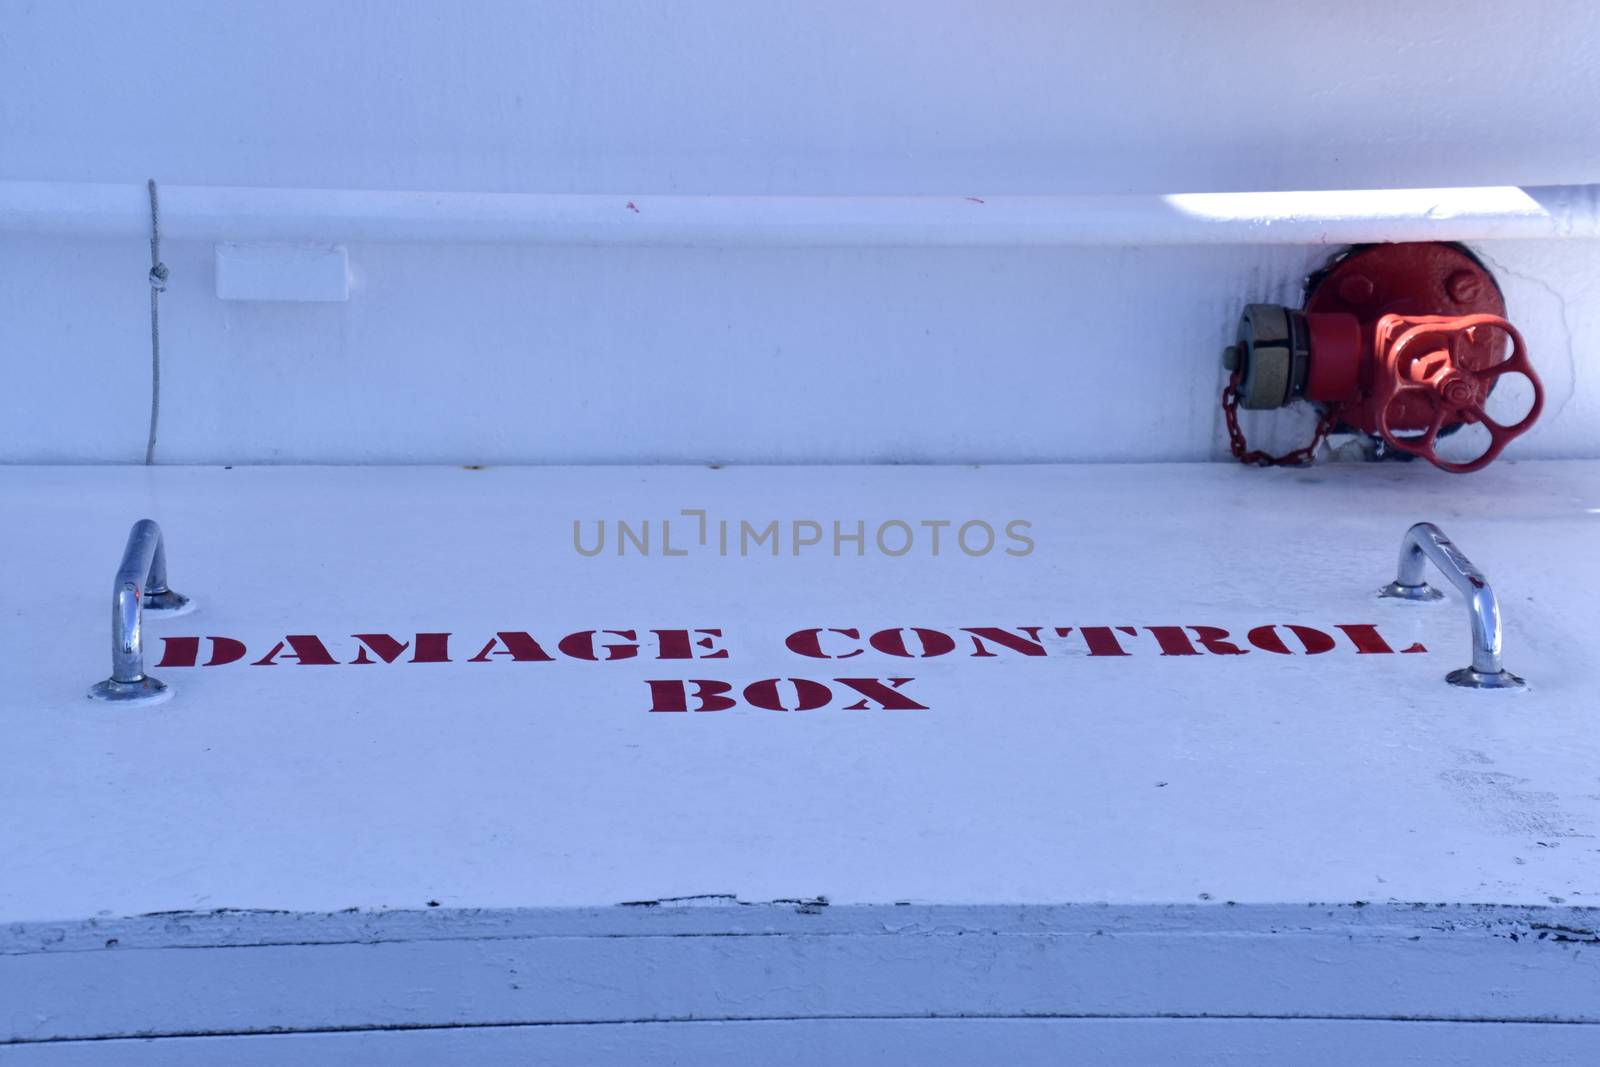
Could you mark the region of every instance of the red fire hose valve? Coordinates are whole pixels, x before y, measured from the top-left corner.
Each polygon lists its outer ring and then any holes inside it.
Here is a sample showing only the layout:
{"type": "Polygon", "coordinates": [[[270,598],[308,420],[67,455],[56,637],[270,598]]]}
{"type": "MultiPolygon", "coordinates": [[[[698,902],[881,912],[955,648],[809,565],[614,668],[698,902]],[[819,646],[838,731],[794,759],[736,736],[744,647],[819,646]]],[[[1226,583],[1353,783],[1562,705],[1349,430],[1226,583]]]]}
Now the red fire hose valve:
{"type": "Polygon", "coordinates": [[[1509,442],[1532,427],[1543,408],[1543,390],[1520,334],[1504,317],[1504,302],[1492,278],[1470,255],[1453,245],[1419,244],[1376,245],[1343,257],[1313,282],[1303,311],[1275,305],[1248,305],[1240,319],[1237,344],[1228,349],[1223,361],[1232,375],[1222,397],[1235,455],[1245,462],[1267,465],[1308,461],[1323,438],[1339,426],[1380,438],[1390,451],[1423,457],[1439,468],[1459,474],[1479,470],[1499,456],[1509,442]],[[1323,411],[1312,445],[1280,457],[1249,450],[1239,429],[1236,409],[1278,408],[1298,399],[1315,402],[1323,411]],[[1520,419],[1507,426],[1484,410],[1490,393],[1505,374],[1522,374],[1532,384],[1532,405],[1520,419]],[[1481,425],[1488,431],[1489,445],[1474,459],[1457,463],[1438,455],[1437,439],[1465,425],[1481,425]]]}

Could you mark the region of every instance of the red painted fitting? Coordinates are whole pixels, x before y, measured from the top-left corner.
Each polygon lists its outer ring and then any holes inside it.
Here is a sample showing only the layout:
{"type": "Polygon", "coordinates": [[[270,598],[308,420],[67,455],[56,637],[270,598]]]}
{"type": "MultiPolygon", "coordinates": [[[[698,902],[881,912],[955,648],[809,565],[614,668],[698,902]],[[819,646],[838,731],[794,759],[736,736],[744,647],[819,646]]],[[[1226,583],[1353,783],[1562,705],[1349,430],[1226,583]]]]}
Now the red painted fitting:
{"type": "Polygon", "coordinates": [[[1277,458],[1249,450],[1237,425],[1237,408],[1277,408],[1300,397],[1323,405],[1317,440],[1339,424],[1382,438],[1393,450],[1418,455],[1448,472],[1475,472],[1494,460],[1511,440],[1530,429],[1543,409],[1543,389],[1518,332],[1504,317],[1504,301],[1493,279],[1477,261],[1457,246],[1434,243],[1374,245],[1343,257],[1315,281],[1302,313],[1267,305],[1251,305],[1241,320],[1239,342],[1227,356],[1233,374],[1224,398],[1234,453],[1249,462],[1302,461],[1316,446],[1277,458]],[[1533,387],[1533,406],[1515,425],[1498,424],[1483,409],[1491,390],[1507,372],[1525,375],[1533,387]],[[1489,448],[1473,460],[1458,463],[1441,458],[1435,448],[1440,435],[1453,427],[1481,424],[1490,432],[1489,448]]]}
{"type": "Polygon", "coordinates": [[[1363,351],[1361,324],[1355,316],[1342,313],[1306,314],[1310,352],[1304,396],[1308,399],[1325,403],[1342,403],[1358,399],[1363,351]]]}

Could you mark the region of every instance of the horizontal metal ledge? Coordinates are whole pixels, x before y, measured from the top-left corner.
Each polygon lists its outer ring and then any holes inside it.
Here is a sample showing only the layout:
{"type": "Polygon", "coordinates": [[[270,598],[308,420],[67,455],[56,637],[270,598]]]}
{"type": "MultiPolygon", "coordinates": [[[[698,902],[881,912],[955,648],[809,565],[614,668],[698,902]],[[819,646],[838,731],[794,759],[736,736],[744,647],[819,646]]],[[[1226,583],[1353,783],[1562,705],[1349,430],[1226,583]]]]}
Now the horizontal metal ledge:
{"type": "MultiPolygon", "coordinates": [[[[1349,191],[1140,195],[873,197],[658,196],[467,193],[161,186],[164,236],[180,240],[285,240],[689,246],[1093,246],[1345,244],[1370,241],[1600,238],[1600,185],[1349,191]]],[[[145,185],[0,181],[0,232],[85,236],[145,237],[149,222],[145,185]]]]}

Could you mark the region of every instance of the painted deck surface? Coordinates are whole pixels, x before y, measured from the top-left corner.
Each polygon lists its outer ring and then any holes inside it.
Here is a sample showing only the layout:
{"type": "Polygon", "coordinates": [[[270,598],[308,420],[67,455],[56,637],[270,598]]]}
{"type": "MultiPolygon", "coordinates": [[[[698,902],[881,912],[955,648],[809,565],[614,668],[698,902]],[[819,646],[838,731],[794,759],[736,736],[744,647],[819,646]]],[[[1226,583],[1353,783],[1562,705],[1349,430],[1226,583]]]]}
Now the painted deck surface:
{"type": "Polygon", "coordinates": [[[6,1040],[651,1020],[1078,1016],[1600,1021],[1600,955],[1594,950],[1600,811],[1591,637],[1600,623],[1600,576],[1590,556],[1600,515],[1600,463],[1526,461],[1462,479],[1412,465],[1262,471],[1211,465],[955,468],[546,468],[12,468],[0,470],[1,549],[22,576],[3,607],[8,654],[0,808],[0,984],[6,1040]],[[231,665],[150,667],[176,691],[163,706],[115,711],[83,696],[108,671],[107,590],[129,523],[149,515],[166,529],[173,586],[197,599],[196,613],[146,625],[152,665],[181,636],[235,638],[249,653],[231,665]],[[1431,606],[1379,601],[1404,529],[1435,520],[1495,583],[1506,621],[1506,666],[1530,680],[1528,692],[1468,692],[1442,682],[1469,658],[1467,615],[1457,594],[1431,606]],[[652,679],[760,680],[892,678],[923,708],[652,712],[652,679]],[[1029,522],[1030,553],[976,555],[927,551],[922,520],[1029,522]],[[598,519],[652,520],[651,554],[574,551],[573,520],[590,547],[598,519]],[[1164,655],[1152,626],[1221,626],[1245,654],[1164,655]],[[642,648],[632,659],[585,661],[557,651],[564,634],[633,629],[642,648]],[[954,651],[926,658],[897,657],[867,643],[869,633],[918,626],[953,636],[954,651]],[[717,551],[717,520],[781,523],[781,553],[717,551]],[[658,660],[651,629],[717,630],[711,659],[658,660]],[[1333,649],[1308,656],[1285,628],[1286,654],[1249,644],[1247,632],[1270,624],[1310,627],[1334,637],[1333,649]],[[287,636],[316,634],[338,664],[256,663],[287,636]],[[970,627],[1040,627],[1044,656],[974,642],[970,627]],[[825,634],[836,660],[798,655],[784,638],[807,628],[857,629],[862,641],[825,634]],[[872,533],[896,518],[916,530],[915,550],[887,558],[872,533]],[[412,643],[394,662],[356,663],[363,633],[412,643]],[[1082,628],[1127,626],[1122,655],[1090,655],[1082,628]],[[515,662],[500,632],[526,631],[554,661],[515,662]],[[866,523],[865,555],[832,547],[832,520],[866,523]],[[448,662],[409,663],[420,633],[448,633],[448,662]],[[792,555],[790,522],[821,523],[823,542],[792,555]],[[1374,626],[1392,652],[1362,652],[1345,627],[1374,626]],[[711,532],[702,546],[684,509],[705,509],[711,532]],[[684,556],[661,555],[663,518],[684,556]]]}
{"type": "Polygon", "coordinates": [[[1515,1063],[1522,1067],[1592,1063],[1600,1044],[1596,1028],[1540,1024],[1490,1026],[1468,1023],[1405,1024],[1396,1022],[1311,1020],[981,1019],[977,1020],[830,1020],[507,1027],[169,1040],[126,1040],[29,1046],[12,1050],[12,1063],[58,1067],[110,1063],[183,1067],[225,1061],[238,1067],[313,1062],[400,1067],[454,1062],[627,1064],[794,1065],[846,1062],[946,1065],[987,1063],[1030,1064],[1086,1063],[1216,1065],[1361,1064],[1365,1067],[1456,1067],[1464,1062],[1515,1063]]]}

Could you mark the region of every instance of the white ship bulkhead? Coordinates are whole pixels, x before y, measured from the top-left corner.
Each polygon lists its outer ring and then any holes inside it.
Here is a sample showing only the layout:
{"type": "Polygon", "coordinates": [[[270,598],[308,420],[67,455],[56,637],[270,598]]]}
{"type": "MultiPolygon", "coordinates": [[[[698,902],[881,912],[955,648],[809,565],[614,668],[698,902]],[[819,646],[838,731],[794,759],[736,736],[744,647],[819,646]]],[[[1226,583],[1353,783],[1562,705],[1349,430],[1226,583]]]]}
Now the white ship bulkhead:
{"type": "MultiPolygon", "coordinates": [[[[1586,5],[1277,7],[821,6],[310,5],[32,6],[0,0],[0,343],[9,402],[0,433],[0,556],[13,567],[0,606],[0,1062],[21,1064],[382,1063],[1596,1063],[1600,1055],[1600,777],[1595,636],[1600,630],[1600,133],[1580,103],[1600,96],[1600,13],[1586,5]],[[1370,462],[1378,441],[1332,419],[1312,465],[1263,468],[1233,462],[1221,398],[1245,306],[1302,307],[1310,279],[1351,249],[1396,242],[1455,243],[1490,277],[1538,375],[1538,421],[1485,470],[1453,475],[1422,460],[1370,462]]],[[[1237,413],[1251,446],[1280,454],[1311,441],[1319,415],[1303,401],[1237,413]]],[[[1445,463],[1471,458],[1476,425],[1438,440],[1445,463]]],[[[1495,403],[1533,404],[1528,386],[1508,381],[1495,403]]]]}

